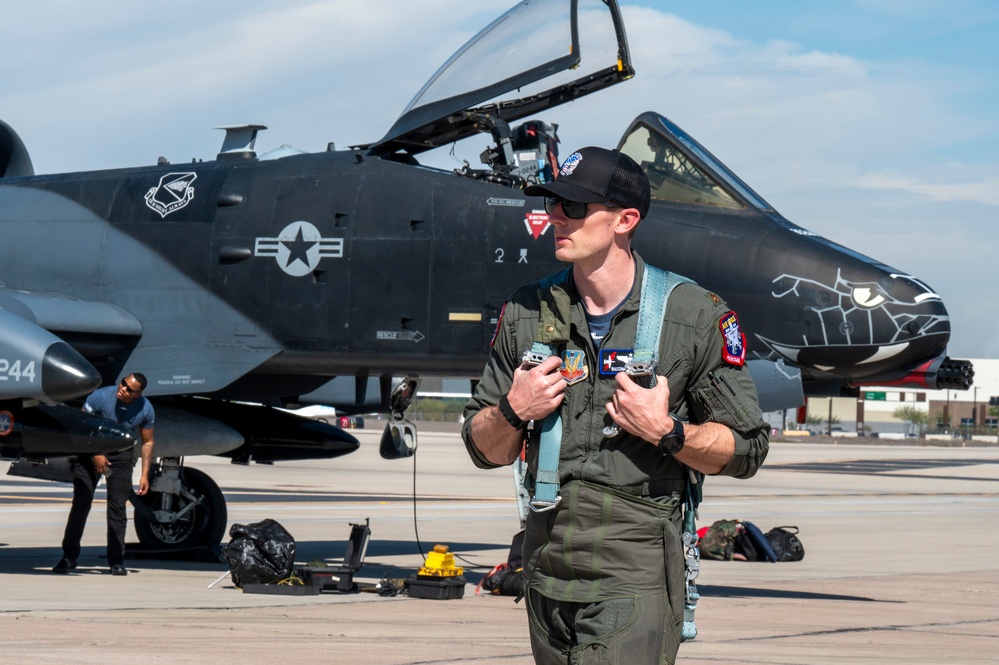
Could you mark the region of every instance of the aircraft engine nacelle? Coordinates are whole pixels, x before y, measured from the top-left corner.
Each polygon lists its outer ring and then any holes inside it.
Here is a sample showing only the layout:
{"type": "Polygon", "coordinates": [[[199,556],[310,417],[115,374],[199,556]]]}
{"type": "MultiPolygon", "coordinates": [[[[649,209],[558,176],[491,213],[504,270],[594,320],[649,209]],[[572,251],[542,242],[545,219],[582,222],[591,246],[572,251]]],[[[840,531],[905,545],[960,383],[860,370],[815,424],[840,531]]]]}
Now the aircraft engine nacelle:
{"type": "Polygon", "coordinates": [[[43,328],[7,310],[0,309],[0,401],[7,400],[34,399],[48,403],[62,402],[87,395],[101,385],[101,376],[90,363],[67,343],[43,328]]]}
{"type": "Polygon", "coordinates": [[[18,134],[8,125],[0,120],[0,177],[30,176],[34,174],[33,167],[29,154],[18,134]]]}
{"type": "Polygon", "coordinates": [[[0,458],[15,459],[22,457],[33,459],[74,455],[91,455],[112,452],[132,447],[138,439],[128,429],[110,420],[83,412],[79,409],[63,405],[39,405],[32,408],[10,411],[0,409],[0,458]]]}

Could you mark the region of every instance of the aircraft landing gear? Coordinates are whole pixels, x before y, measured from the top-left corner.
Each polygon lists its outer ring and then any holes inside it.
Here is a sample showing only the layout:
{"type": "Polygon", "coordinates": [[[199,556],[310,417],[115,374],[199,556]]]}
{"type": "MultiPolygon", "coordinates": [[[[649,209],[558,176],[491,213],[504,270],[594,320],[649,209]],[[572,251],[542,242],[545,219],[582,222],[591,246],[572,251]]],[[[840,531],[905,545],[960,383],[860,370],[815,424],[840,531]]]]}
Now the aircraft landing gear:
{"type": "Polygon", "coordinates": [[[227,508],[222,492],[214,481],[205,473],[193,468],[182,466],[178,458],[162,458],[151,469],[151,490],[144,496],[138,497],[134,517],[135,530],[142,545],[152,550],[181,550],[202,547],[214,548],[220,544],[227,525],[227,508]]]}

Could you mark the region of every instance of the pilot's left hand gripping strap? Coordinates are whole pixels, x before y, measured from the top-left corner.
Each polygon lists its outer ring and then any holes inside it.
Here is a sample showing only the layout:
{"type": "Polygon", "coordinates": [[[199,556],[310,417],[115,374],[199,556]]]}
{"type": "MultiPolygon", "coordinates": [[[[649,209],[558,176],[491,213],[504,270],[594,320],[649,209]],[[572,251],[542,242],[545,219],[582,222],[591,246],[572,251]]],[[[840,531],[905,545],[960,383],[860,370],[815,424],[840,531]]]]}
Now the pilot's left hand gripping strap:
{"type": "MultiPolygon", "coordinates": [[[[537,471],[535,481],[535,493],[529,504],[532,511],[541,512],[555,508],[560,501],[559,462],[563,430],[560,416],[561,406],[544,418],[540,425],[541,431],[537,471]]],[[[554,309],[546,298],[541,297],[541,315],[531,352],[545,357],[558,354],[557,341],[568,340],[568,296],[563,290],[557,292],[549,291],[554,309]]],[[[540,290],[549,290],[554,284],[566,281],[570,273],[568,269],[545,278],[540,284],[540,290]]]]}

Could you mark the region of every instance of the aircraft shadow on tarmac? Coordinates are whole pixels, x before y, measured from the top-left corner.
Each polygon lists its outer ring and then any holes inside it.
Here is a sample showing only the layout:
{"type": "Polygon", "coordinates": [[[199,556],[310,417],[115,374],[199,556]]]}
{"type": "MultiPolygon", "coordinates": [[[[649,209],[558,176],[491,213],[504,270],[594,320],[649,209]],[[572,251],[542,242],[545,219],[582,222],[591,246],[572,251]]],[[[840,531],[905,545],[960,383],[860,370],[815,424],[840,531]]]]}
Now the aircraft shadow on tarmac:
{"type": "Polygon", "coordinates": [[[702,597],[735,598],[765,598],[807,600],[818,600],[891,603],[900,603],[905,601],[892,601],[860,596],[794,591],[762,588],[706,585],[698,585],[698,590],[702,597]]]}

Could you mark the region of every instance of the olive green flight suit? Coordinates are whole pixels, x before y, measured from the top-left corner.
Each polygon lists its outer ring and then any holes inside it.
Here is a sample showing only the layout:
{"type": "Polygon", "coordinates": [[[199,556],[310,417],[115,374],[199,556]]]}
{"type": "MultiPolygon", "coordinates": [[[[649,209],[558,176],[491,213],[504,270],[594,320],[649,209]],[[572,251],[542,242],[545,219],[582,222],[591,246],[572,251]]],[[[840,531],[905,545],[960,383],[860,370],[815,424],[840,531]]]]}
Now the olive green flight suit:
{"type": "MultiPolygon", "coordinates": [[[[572,378],[560,409],[563,431],[559,468],[562,501],[554,511],[529,513],[524,548],[524,570],[528,585],[527,601],[533,652],[538,663],[673,663],[679,644],[683,613],[684,571],[680,520],[685,468],[672,457],[664,457],[655,445],[624,431],[614,438],[606,438],[601,430],[614,423],[604,408],[615,390],[614,376],[600,374],[601,352],[633,350],[645,264],[636,252],[636,275],[631,294],[612,320],[610,330],[596,349],[589,334],[584,309],[571,280],[545,288],[533,283],[517,291],[504,307],[489,361],[466,409],[462,435],[473,462],[480,468],[496,467],[482,456],[471,436],[471,419],[479,410],[496,404],[509,390],[522,355],[536,341],[555,344],[560,353],[583,352],[561,369],[572,378]]],[[[725,361],[721,321],[730,311],[718,296],[686,282],[672,291],[664,317],[656,375],[667,377],[670,393],[669,413],[694,424],[717,422],[731,427],[736,443],[735,454],[720,474],[743,478],[753,476],[768,454],[768,428],[759,409],[755,389],[747,369],[725,361]]],[[[537,472],[540,426],[528,434],[528,491],[534,494],[533,478],[537,472]]]]}

